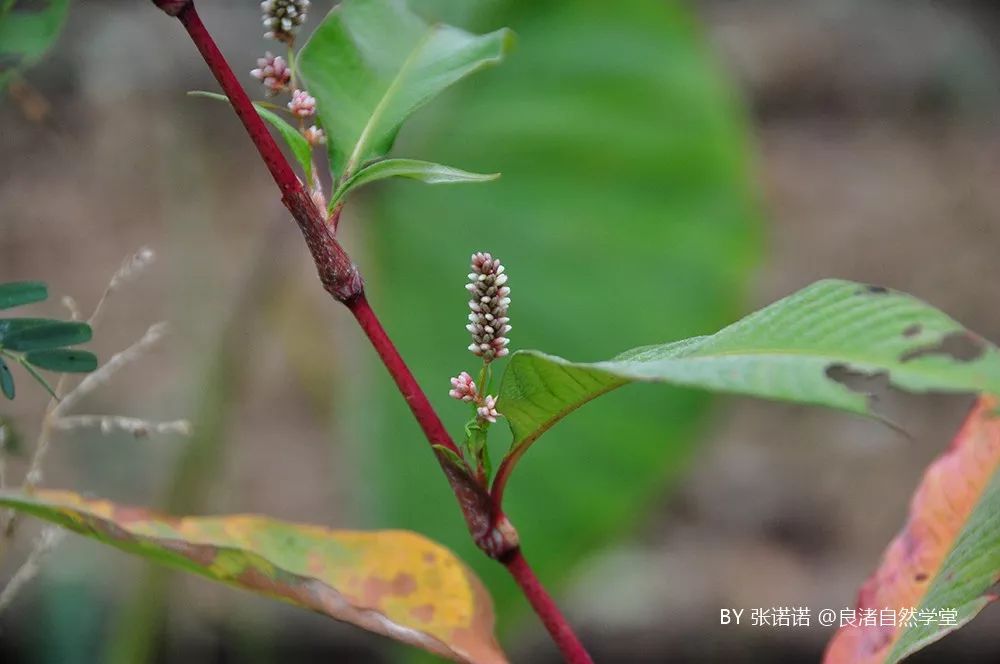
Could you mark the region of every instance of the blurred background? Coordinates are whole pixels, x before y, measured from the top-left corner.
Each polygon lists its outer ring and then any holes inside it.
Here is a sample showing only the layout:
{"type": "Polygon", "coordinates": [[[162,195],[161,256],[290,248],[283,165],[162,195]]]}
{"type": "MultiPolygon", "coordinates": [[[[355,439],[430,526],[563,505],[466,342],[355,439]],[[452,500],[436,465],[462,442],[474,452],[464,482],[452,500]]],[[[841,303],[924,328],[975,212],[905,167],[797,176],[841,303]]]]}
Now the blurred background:
{"type": "MultiPolygon", "coordinates": [[[[1000,229],[1000,6],[988,0],[753,0],[633,1],[412,0],[425,15],[480,31],[508,25],[518,33],[518,47],[504,65],[467,80],[417,114],[400,135],[394,152],[505,176],[490,186],[430,187],[404,182],[372,186],[350,203],[341,228],[387,326],[453,431],[461,428],[466,410],[447,398],[448,377],[472,366],[465,348],[463,281],[471,251],[492,250],[512,275],[512,347],[541,349],[577,360],[601,360],[630,347],[706,333],[819,278],[834,276],[893,286],[926,299],[988,338],[999,340],[1000,229]]],[[[452,498],[405,407],[346,312],[329,300],[269,178],[228,107],[184,93],[217,87],[180,27],[143,1],[73,1],[65,28],[52,50],[0,102],[0,280],[45,279],[54,297],[33,312],[63,317],[58,297],[69,294],[88,312],[123,259],[144,245],[158,253],[151,271],[113,296],[92,347],[104,358],[123,348],[159,319],[171,323],[170,337],[78,410],[193,421],[193,437],[60,434],[46,463],[45,484],[180,513],[252,512],[346,528],[406,527],[447,543],[484,577],[496,600],[502,640],[515,662],[556,662],[558,655],[502,570],[472,548],[452,498]]],[[[631,386],[589,405],[551,431],[526,457],[510,485],[508,510],[542,579],[553,588],[599,662],[817,662],[832,629],[720,626],[721,608],[845,608],[900,526],[923,468],[945,447],[970,402],[962,397],[890,397],[887,407],[910,436],[849,415],[651,386],[631,386]]],[[[413,660],[413,654],[361,630],[190,576],[171,573],[73,536],[58,547],[36,580],[0,617],[0,662],[384,662],[413,660]]],[[[203,1],[200,13],[239,74],[266,50],[256,2],[203,1]]],[[[1000,661],[1000,608],[989,607],[968,627],[922,652],[913,662],[1000,661]]],[[[23,379],[16,402],[1,405],[17,433],[7,474],[21,478],[46,400],[40,388],[23,379]]],[[[27,525],[0,570],[8,579],[29,549],[38,527],[27,525]]],[[[493,440],[495,460],[507,445],[502,427],[493,440]]],[[[333,4],[316,0],[310,26],[333,4]]]]}

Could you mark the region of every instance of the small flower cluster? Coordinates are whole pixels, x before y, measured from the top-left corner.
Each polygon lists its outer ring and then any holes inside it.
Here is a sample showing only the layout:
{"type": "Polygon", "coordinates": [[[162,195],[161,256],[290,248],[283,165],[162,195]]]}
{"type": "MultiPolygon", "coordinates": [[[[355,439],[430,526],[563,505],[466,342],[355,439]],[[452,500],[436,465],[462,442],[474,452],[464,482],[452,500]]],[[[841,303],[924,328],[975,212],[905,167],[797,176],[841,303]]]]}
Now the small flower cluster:
{"type": "MultiPolygon", "coordinates": [[[[258,68],[251,70],[250,75],[261,81],[267,96],[271,97],[289,90],[292,77],[291,71],[284,59],[267,52],[264,57],[257,60],[258,68]]],[[[291,100],[287,105],[288,110],[297,117],[304,120],[314,115],[316,111],[316,99],[304,90],[294,89],[291,100]]],[[[311,127],[301,129],[301,133],[311,145],[318,145],[327,143],[325,133],[314,123],[311,127]]]]}
{"type": "Polygon", "coordinates": [[[291,80],[291,72],[282,56],[274,56],[271,52],[266,52],[264,57],[257,60],[258,68],[251,70],[250,75],[261,81],[268,97],[272,97],[287,90],[291,80]]]}
{"type": "Polygon", "coordinates": [[[451,378],[452,388],[449,392],[449,396],[458,400],[475,403],[477,407],[476,411],[478,420],[485,422],[494,423],[500,415],[496,409],[497,397],[490,395],[480,396],[478,389],[470,374],[463,371],[458,376],[451,378]]]}
{"type": "Polygon", "coordinates": [[[470,282],[466,287],[474,297],[468,303],[471,311],[466,329],[471,333],[473,343],[467,348],[475,355],[481,357],[488,363],[495,359],[507,355],[509,340],[506,335],[511,329],[507,315],[510,302],[510,289],[506,284],[508,279],[503,265],[489,253],[480,252],[472,255],[471,260],[472,271],[468,276],[470,282]]]}
{"type": "Polygon", "coordinates": [[[260,5],[262,12],[262,21],[266,31],[265,38],[273,39],[290,44],[294,43],[295,32],[304,21],[310,4],[309,0],[264,0],[260,5]]]}
{"type": "Polygon", "coordinates": [[[294,115],[302,119],[312,116],[316,110],[316,99],[303,90],[295,89],[292,94],[292,99],[287,105],[290,112],[294,115]]]}
{"type": "Polygon", "coordinates": [[[326,136],[322,129],[318,128],[315,124],[301,131],[303,135],[311,145],[318,145],[326,143],[326,136]]]}

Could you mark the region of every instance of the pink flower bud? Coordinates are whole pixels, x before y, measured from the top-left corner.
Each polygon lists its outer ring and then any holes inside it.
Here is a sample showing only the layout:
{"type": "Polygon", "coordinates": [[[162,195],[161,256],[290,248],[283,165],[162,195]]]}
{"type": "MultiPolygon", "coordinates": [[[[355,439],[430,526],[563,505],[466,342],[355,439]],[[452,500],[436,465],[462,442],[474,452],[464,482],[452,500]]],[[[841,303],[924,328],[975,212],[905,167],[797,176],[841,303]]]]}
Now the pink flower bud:
{"type": "Polygon", "coordinates": [[[258,68],[251,70],[250,74],[261,81],[267,96],[273,96],[287,90],[291,77],[291,72],[282,56],[275,56],[267,52],[264,57],[257,60],[258,68]]]}
{"type": "Polygon", "coordinates": [[[314,114],[316,109],[316,100],[305,91],[297,89],[293,91],[291,102],[287,104],[288,109],[295,115],[301,118],[305,118],[314,114]]]}
{"type": "Polygon", "coordinates": [[[477,415],[480,419],[494,424],[500,415],[496,408],[497,398],[491,395],[488,395],[483,398],[482,404],[477,409],[477,415]]]}
{"type": "Polygon", "coordinates": [[[450,379],[452,388],[449,392],[450,397],[463,401],[470,402],[478,400],[478,394],[476,386],[472,378],[468,373],[463,371],[456,377],[450,379]]]}

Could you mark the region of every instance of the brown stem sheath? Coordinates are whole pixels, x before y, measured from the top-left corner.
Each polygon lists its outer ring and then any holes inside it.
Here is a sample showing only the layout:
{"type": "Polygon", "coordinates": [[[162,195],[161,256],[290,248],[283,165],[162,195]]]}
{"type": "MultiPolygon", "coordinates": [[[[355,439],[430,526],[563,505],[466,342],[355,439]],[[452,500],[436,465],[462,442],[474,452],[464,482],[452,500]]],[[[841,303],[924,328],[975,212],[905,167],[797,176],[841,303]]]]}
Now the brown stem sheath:
{"type": "Polygon", "coordinates": [[[283,202],[297,223],[313,256],[321,281],[328,292],[351,311],[390,374],[432,447],[453,489],[473,538],[481,549],[508,569],[568,662],[572,664],[588,664],[592,661],[556,604],[545,590],[521,553],[516,532],[496,502],[469,472],[456,445],[367,301],[361,277],[352,261],[335,237],[336,219],[327,220],[317,207],[266,127],[197,13],[192,0],[153,0],[154,4],[166,13],[179,19],[227,96],[281,192],[283,202]]]}

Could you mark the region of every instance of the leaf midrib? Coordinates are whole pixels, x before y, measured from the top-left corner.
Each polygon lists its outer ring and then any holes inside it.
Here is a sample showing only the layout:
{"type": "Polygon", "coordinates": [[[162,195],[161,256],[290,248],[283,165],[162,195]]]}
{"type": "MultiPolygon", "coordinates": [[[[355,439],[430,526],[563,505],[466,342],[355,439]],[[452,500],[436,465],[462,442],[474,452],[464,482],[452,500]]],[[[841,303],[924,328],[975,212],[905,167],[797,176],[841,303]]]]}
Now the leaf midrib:
{"type": "Polygon", "coordinates": [[[430,26],[420,38],[385,91],[373,110],[358,139],[346,164],[343,176],[345,180],[350,178],[370,140],[370,135],[384,113],[390,99],[399,88],[415,61],[417,56],[428,42],[436,30],[435,26],[430,26]]]}
{"type": "MultiPolygon", "coordinates": [[[[529,351],[524,354],[528,356],[561,365],[567,368],[596,370],[606,374],[611,380],[606,388],[600,388],[592,393],[588,392],[586,397],[579,402],[559,411],[553,418],[548,418],[533,430],[510,444],[512,449],[534,441],[557,421],[583,404],[601,395],[618,388],[629,382],[646,381],[675,382],[676,379],[633,375],[625,376],[615,373],[608,365],[643,364],[658,362],[706,359],[710,360],[729,356],[750,355],[759,357],[771,355],[776,357],[789,356],[807,357],[828,362],[844,362],[855,365],[866,365],[885,366],[887,362],[865,358],[841,356],[837,357],[787,349],[749,349],[676,357],[666,357],[653,360],[631,360],[602,362],[591,364],[579,364],[564,360],[560,362],[551,360],[553,356],[529,351]]],[[[925,367],[920,373],[933,376],[940,376],[938,368],[925,367]]],[[[913,369],[900,365],[895,371],[913,372],[913,369]]]]}

